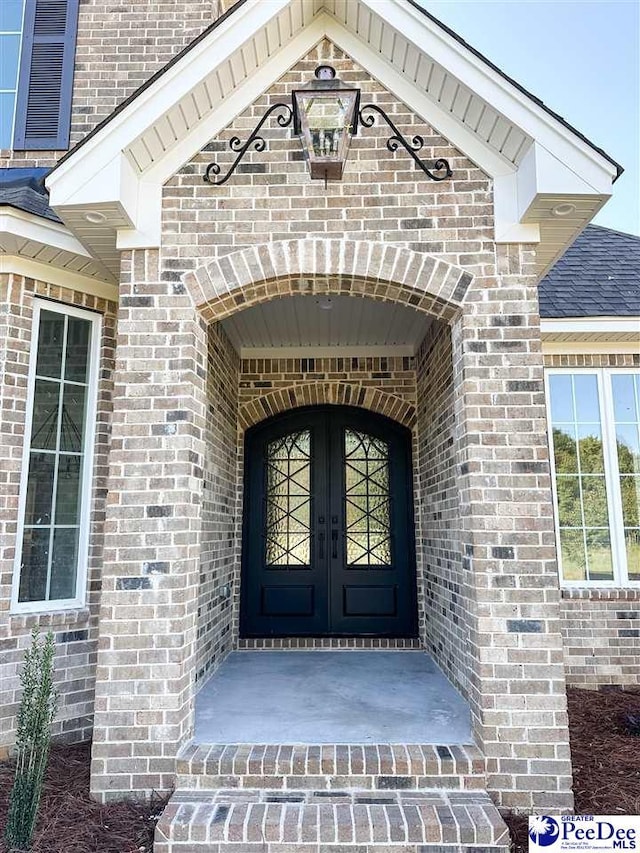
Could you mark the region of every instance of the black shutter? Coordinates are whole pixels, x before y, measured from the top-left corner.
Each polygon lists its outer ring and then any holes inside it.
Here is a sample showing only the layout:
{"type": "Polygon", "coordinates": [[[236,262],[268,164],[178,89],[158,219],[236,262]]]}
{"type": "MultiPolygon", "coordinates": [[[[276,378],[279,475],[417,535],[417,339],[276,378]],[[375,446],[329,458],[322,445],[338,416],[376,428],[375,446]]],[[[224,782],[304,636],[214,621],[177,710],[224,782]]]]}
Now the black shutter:
{"type": "Polygon", "coordinates": [[[63,150],[68,148],[79,0],[26,0],[16,111],[14,150],[63,150]]]}

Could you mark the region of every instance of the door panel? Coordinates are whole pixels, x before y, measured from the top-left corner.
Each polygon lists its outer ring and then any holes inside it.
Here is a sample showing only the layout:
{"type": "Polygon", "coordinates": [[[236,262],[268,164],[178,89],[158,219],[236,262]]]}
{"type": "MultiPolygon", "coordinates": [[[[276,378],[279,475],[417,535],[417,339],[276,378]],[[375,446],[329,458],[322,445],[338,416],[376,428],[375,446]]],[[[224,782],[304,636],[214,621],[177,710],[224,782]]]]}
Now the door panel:
{"type": "Polygon", "coordinates": [[[247,434],[244,520],[241,630],[243,636],[415,636],[416,626],[415,562],[409,432],[388,419],[348,407],[326,406],[300,409],[260,425],[247,434]]]}

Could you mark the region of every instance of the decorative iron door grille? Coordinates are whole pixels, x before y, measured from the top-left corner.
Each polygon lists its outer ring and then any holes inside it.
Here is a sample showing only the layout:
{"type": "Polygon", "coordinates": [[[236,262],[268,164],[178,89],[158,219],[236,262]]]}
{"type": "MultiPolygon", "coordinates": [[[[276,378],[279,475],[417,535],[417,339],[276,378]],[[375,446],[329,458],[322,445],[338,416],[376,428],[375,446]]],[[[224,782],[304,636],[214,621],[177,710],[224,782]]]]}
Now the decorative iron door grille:
{"type": "Polygon", "coordinates": [[[327,406],[298,409],[272,419],[249,431],[246,438],[241,627],[242,636],[362,636],[413,637],[417,630],[414,529],[411,470],[411,443],[409,431],[384,417],[350,407],[327,406]]]}

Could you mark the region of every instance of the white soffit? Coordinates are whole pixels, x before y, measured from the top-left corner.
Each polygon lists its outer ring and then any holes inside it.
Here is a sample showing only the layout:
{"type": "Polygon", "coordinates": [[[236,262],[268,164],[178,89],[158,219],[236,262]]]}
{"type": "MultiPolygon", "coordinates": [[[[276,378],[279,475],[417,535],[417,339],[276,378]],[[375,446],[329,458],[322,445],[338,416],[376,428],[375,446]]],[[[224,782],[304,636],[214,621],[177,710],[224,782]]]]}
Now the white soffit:
{"type": "Polygon", "coordinates": [[[109,269],[92,255],[70,230],[63,225],[35,215],[6,206],[0,206],[0,272],[15,272],[59,284],[60,270],[72,277],[76,285],[82,282],[88,287],[93,281],[94,292],[97,296],[96,286],[102,293],[102,284],[112,288],[114,279],[109,269]],[[16,258],[25,263],[18,270],[16,258]]]}
{"type": "MultiPolygon", "coordinates": [[[[370,355],[373,349],[399,355],[413,355],[427,332],[431,321],[425,314],[396,303],[389,304],[364,297],[341,295],[299,295],[280,298],[245,309],[222,321],[223,326],[237,351],[244,357],[263,357],[259,354],[270,348],[286,349],[288,353],[318,348],[329,353],[355,352],[354,348],[364,347],[370,355]]],[[[272,357],[279,357],[277,350],[272,357]]]]}
{"type": "Polygon", "coordinates": [[[115,272],[119,249],[160,245],[162,184],[324,37],[329,38],[494,179],[496,239],[501,242],[539,242],[538,267],[541,275],[609,198],[617,170],[610,161],[465,46],[405,0],[243,0],[212,29],[59,163],[47,179],[52,205],[77,236],[115,272]],[[102,222],[87,223],[86,212],[103,214],[102,222]]]}
{"type": "Polygon", "coordinates": [[[541,334],[544,342],[549,343],[565,344],[579,342],[589,342],[603,344],[610,342],[626,342],[635,346],[635,350],[640,354],[640,317],[589,317],[569,319],[564,318],[552,319],[541,319],[541,334]]]}

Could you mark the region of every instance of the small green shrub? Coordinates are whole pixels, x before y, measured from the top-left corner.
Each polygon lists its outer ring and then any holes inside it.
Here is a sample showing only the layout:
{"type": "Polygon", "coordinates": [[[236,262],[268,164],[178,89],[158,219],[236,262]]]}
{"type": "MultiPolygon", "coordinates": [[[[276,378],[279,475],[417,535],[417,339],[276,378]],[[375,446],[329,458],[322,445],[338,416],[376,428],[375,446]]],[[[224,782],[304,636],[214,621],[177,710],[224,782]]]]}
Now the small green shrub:
{"type": "Polygon", "coordinates": [[[42,643],[39,639],[38,630],[34,628],[32,634],[32,644],[25,654],[24,663],[20,677],[22,696],[18,717],[16,741],[16,766],[14,784],[11,792],[5,834],[5,840],[10,848],[28,849],[34,831],[51,741],[51,725],[55,716],[57,704],[57,692],[53,684],[53,668],[54,646],[53,635],[50,631],[42,643]]]}

